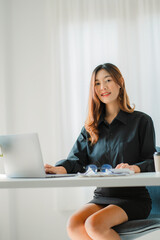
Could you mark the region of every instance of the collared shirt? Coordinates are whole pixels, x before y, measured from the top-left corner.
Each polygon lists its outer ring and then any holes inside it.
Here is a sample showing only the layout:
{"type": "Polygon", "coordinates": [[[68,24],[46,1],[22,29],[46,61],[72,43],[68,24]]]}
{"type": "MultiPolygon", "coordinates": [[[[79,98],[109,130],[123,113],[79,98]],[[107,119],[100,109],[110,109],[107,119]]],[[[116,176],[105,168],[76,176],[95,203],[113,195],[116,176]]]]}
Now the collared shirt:
{"type": "MultiPolygon", "coordinates": [[[[114,168],[121,163],[127,163],[130,165],[136,165],[140,167],[141,172],[155,171],[154,167],[153,154],[156,151],[155,146],[155,135],[153,123],[151,117],[144,113],[136,111],[132,113],[128,113],[121,110],[111,124],[107,123],[104,118],[105,114],[103,112],[100,118],[98,126],[99,134],[99,138],[97,144],[91,145],[89,139],[88,141],[89,136],[87,132],[83,126],[82,130],[66,160],[62,160],[57,163],[56,166],[64,166],[68,173],[84,172],[86,166],[90,164],[95,164],[98,168],[104,164],[110,164],[114,168]]],[[[141,198],[146,199],[150,197],[145,187],[125,187],[127,188],[119,187],[115,187],[113,188],[97,188],[94,193],[94,198],[93,202],[107,204],[111,201],[113,204],[113,198],[141,198]]]]}
{"type": "Polygon", "coordinates": [[[59,161],[55,166],[64,166],[68,173],[84,172],[86,166],[90,164],[95,164],[98,168],[104,164],[110,164],[114,168],[120,163],[127,163],[131,165],[135,165],[140,166],[141,172],[154,171],[153,153],[156,151],[155,146],[155,135],[153,123],[151,117],[144,113],[137,111],[132,112],[134,113],[128,113],[121,110],[111,124],[107,123],[104,118],[104,114],[101,115],[98,126],[99,134],[99,138],[97,143],[92,146],[88,139],[88,134],[84,127],[83,127],[79,136],[67,158],[67,159],[59,161]]]}
{"type": "Polygon", "coordinates": [[[130,165],[135,165],[139,166],[142,172],[155,171],[154,167],[153,154],[156,151],[155,146],[155,135],[153,123],[151,117],[144,113],[137,111],[132,112],[134,113],[128,113],[121,110],[111,124],[107,123],[104,118],[104,114],[101,115],[98,126],[99,134],[99,138],[97,143],[92,146],[88,139],[88,134],[84,127],[82,128],[81,132],[76,141],[72,149],[67,158],[67,159],[59,161],[55,166],[64,166],[68,173],[84,172],[86,166],[90,164],[94,164],[98,167],[104,164],[110,164],[114,168],[121,163],[127,163],[130,165]]]}

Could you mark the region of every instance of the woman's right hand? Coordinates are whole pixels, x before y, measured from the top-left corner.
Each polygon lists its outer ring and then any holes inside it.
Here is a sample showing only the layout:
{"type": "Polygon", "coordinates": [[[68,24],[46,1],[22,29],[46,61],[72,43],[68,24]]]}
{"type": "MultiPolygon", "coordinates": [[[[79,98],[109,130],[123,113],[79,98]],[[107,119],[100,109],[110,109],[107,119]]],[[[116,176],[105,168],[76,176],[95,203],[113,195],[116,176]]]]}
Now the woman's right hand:
{"type": "Polygon", "coordinates": [[[45,166],[45,172],[51,174],[67,174],[67,173],[66,169],[62,166],[59,166],[55,167],[51,165],[47,164],[45,164],[44,168],[45,166]]]}

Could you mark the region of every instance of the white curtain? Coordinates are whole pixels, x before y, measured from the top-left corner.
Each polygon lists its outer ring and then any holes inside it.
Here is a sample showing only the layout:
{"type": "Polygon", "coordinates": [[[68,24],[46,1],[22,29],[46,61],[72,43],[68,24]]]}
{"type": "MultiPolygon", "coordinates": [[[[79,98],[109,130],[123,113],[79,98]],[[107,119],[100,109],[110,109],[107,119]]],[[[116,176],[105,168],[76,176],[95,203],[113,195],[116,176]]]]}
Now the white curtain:
{"type": "MultiPolygon", "coordinates": [[[[124,76],[131,103],[135,103],[137,110],[144,111],[152,117],[156,131],[157,145],[160,145],[160,111],[159,107],[160,97],[159,91],[160,87],[160,70],[159,66],[160,58],[160,0],[56,0],[0,0],[0,72],[0,134],[32,132],[38,132],[45,163],[53,164],[60,159],[66,158],[82,127],[86,118],[89,84],[92,71],[98,65],[105,62],[110,62],[118,66],[124,76]]],[[[56,191],[57,199],[56,206],[61,210],[74,209],[89,199],[91,190],[81,188],[76,190],[78,194],[73,194],[73,189],[56,191]],[[65,194],[67,205],[59,200],[65,194]]],[[[17,199],[20,194],[14,193],[12,199],[17,199]]],[[[0,168],[3,173],[3,165],[1,161],[0,168]]]]}
{"type": "Polygon", "coordinates": [[[158,77],[160,72],[159,68],[160,48],[159,44],[160,36],[160,2],[156,0],[136,0],[132,1],[124,0],[81,0],[68,0],[66,1],[61,0],[57,1],[49,1],[50,20],[54,23],[51,30],[52,37],[51,43],[52,47],[52,58],[54,62],[52,66],[53,79],[56,80],[56,98],[58,102],[59,115],[57,119],[60,126],[58,130],[60,139],[59,150],[58,156],[66,157],[71,147],[71,142],[74,142],[85,120],[87,110],[88,90],[91,73],[95,66],[101,63],[107,62],[111,62],[117,65],[124,75],[131,103],[135,103],[137,109],[145,112],[151,115],[155,124],[157,136],[157,145],[160,144],[159,122],[160,112],[157,105],[159,101],[159,91],[160,83],[158,77]],[[64,152],[62,155],[61,146],[64,152]]]}

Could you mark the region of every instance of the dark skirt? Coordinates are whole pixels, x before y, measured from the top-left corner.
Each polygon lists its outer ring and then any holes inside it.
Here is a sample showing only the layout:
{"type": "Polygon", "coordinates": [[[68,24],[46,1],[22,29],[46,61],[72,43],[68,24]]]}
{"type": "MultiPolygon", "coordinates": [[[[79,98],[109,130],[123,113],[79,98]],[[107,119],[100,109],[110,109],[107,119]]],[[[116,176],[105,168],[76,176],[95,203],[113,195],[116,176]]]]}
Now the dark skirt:
{"type": "MultiPolygon", "coordinates": [[[[126,213],[128,217],[128,220],[144,219],[148,217],[151,210],[152,204],[148,191],[144,188],[121,188],[120,194],[117,194],[117,196],[111,196],[108,193],[108,189],[104,188],[99,189],[99,188],[95,190],[95,193],[94,198],[88,203],[94,203],[98,205],[102,205],[105,207],[111,204],[114,205],[121,207],[126,213]],[[109,196],[105,196],[105,191],[109,196]],[[136,193],[141,193],[142,194],[138,194],[136,193]]],[[[113,194],[113,191],[116,191],[116,188],[112,189],[110,189],[111,195],[113,194]]]]}

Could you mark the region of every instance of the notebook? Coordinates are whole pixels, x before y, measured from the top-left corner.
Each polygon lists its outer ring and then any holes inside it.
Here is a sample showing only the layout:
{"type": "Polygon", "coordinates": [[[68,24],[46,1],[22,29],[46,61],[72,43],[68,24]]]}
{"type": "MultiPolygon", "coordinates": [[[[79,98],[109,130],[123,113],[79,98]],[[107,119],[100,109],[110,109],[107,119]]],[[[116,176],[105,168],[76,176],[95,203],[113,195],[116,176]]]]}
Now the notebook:
{"type": "Polygon", "coordinates": [[[0,136],[0,156],[3,157],[4,161],[4,167],[6,176],[12,178],[46,178],[50,177],[54,178],[61,177],[71,177],[77,175],[75,174],[46,174],[45,172],[42,154],[38,135],[37,133],[28,133],[30,134],[26,134],[6,135],[0,136]]]}

